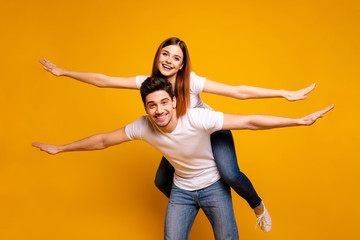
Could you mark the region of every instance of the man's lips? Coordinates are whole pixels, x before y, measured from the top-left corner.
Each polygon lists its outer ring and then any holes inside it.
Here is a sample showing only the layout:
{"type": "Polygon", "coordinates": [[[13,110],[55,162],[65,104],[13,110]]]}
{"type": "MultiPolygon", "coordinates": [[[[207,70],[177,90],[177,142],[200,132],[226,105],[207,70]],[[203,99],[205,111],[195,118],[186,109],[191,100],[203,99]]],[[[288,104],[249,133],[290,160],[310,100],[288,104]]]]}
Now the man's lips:
{"type": "Polygon", "coordinates": [[[167,115],[168,114],[162,114],[160,115],[155,115],[154,118],[159,121],[161,121],[165,120],[165,119],[167,115]]]}

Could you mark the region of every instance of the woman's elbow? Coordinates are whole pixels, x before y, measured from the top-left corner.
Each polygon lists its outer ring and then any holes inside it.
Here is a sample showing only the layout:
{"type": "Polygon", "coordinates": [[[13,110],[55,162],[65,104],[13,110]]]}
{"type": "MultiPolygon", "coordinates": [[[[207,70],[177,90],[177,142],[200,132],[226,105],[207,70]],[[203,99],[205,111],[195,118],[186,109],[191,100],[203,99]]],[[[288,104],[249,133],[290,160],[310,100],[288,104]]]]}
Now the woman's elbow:
{"type": "Polygon", "coordinates": [[[109,85],[108,76],[99,73],[96,77],[96,81],[94,83],[95,86],[101,88],[105,88],[109,87],[109,85]]]}
{"type": "Polygon", "coordinates": [[[236,86],[235,88],[234,86],[233,97],[240,100],[245,100],[250,98],[249,94],[246,93],[245,88],[244,86],[236,86]]]}

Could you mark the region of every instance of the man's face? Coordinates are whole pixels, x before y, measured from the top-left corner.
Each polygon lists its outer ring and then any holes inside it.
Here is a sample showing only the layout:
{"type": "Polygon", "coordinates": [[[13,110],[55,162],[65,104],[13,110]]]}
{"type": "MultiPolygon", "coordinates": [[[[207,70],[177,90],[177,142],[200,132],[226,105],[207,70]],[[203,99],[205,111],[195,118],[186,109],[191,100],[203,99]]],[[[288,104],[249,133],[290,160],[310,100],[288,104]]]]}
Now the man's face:
{"type": "Polygon", "coordinates": [[[171,99],[169,95],[166,91],[161,90],[148,94],[146,97],[146,102],[145,109],[150,118],[158,127],[162,128],[167,127],[170,123],[171,125],[176,109],[176,99],[171,99]]]}

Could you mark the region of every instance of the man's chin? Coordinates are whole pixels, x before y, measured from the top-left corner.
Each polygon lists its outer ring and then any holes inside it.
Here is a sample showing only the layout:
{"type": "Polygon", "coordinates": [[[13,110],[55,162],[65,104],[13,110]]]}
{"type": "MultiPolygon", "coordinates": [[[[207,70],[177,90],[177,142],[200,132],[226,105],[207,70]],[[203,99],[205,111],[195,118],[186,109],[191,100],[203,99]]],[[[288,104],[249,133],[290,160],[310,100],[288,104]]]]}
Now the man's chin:
{"type": "Polygon", "coordinates": [[[153,123],[155,123],[156,126],[160,127],[164,127],[168,126],[171,121],[171,116],[170,118],[168,114],[164,119],[160,120],[154,117],[151,118],[153,123]]]}
{"type": "Polygon", "coordinates": [[[170,123],[167,122],[155,122],[158,127],[165,127],[170,123]]]}

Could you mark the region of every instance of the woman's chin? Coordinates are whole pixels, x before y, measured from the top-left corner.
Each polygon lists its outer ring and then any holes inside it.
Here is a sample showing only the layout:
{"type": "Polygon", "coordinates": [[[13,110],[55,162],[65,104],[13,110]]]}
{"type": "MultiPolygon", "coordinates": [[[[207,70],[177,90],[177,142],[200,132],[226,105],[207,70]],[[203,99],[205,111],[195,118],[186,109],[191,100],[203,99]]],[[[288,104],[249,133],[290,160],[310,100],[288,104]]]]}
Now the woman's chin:
{"type": "Polygon", "coordinates": [[[177,74],[172,71],[167,71],[163,70],[159,72],[165,77],[170,77],[174,75],[175,74],[177,74]]]}

